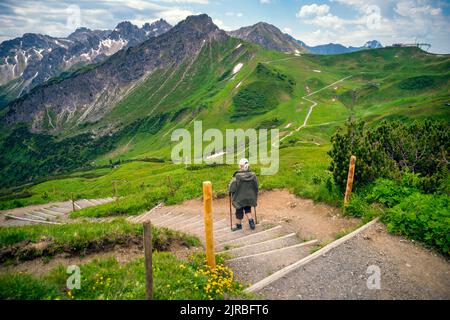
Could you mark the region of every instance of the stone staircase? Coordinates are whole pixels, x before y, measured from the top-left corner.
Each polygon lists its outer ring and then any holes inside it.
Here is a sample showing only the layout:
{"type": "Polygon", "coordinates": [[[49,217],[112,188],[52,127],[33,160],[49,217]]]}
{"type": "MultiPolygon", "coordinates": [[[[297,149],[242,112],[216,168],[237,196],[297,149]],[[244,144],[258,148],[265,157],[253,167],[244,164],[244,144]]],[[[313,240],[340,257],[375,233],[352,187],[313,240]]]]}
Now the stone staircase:
{"type": "MultiPolygon", "coordinates": [[[[54,205],[44,206],[37,209],[31,209],[28,211],[21,207],[20,210],[12,210],[2,215],[0,225],[4,227],[37,224],[62,224],[67,220],[69,215],[73,210],[72,204],[71,200],[54,205]]],[[[78,210],[89,207],[95,206],[114,201],[114,198],[106,198],[102,199],[85,199],[74,201],[75,209],[78,210]]]]}
{"type": "MultiPolygon", "coordinates": [[[[214,222],[214,232],[215,250],[217,254],[224,254],[226,258],[226,264],[233,269],[237,280],[249,285],[256,283],[279,270],[308,256],[318,240],[304,242],[299,239],[296,234],[285,230],[283,226],[270,224],[262,221],[257,225],[255,230],[250,230],[247,223],[241,231],[232,232],[227,218],[217,218],[214,222]]],[[[205,239],[203,213],[188,214],[179,209],[159,205],[150,211],[142,215],[128,218],[131,223],[143,223],[149,220],[155,227],[163,227],[198,236],[204,244],[205,239]]]]}

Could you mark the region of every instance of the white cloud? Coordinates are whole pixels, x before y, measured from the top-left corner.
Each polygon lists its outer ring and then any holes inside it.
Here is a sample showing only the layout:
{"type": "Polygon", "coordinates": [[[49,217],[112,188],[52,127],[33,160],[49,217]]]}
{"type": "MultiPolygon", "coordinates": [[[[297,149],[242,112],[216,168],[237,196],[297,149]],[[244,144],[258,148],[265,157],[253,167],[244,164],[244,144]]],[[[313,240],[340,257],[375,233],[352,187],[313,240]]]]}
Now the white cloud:
{"type": "Polygon", "coordinates": [[[166,3],[177,4],[200,4],[204,5],[209,4],[209,0],[153,0],[153,1],[166,3]]]}
{"type": "Polygon", "coordinates": [[[173,25],[183,20],[188,16],[197,14],[199,14],[192,11],[186,9],[175,8],[171,9],[168,9],[161,11],[155,14],[158,16],[158,17],[164,19],[173,25]]]}
{"type": "Polygon", "coordinates": [[[401,42],[410,43],[415,41],[432,43],[433,47],[430,51],[440,53],[450,53],[449,39],[447,30],[450,30],[450,24],[442,9],[437,7],[428,0],[417,0],[387,1],[375,0],[369,3],[384,5],[384,7],[379,7],[379,22],[376,28],[371,27],[370,22],[373,11],[368,10],[367,2],[356,0],[332,0],[339,3],[350,6],[357,10],[357,14],[350,18],[343,18],[330,13],[323,15],[310,17],[301,20],[302,23],[317,26],[316,30],[309,32],[303,32],[299,39],[304,41],[308,44],[315,45],[333,42],[349,46],[360,46],[369,40],[378,40],[385,45],[401,42]]]}
{"type": "Polygon", "coordinates": [[[394,9],[394,11],[398,14],[402,16],[408,17],[420,15],[431,15],[433,16],[438,15],[443,11],[439,8],[435,8],[430,5],[425,5],[421,6],[417,3],[414,1],[402,1],[397,3],[394,9]]]}
{"type": "Polygon", "coordinates": [[[326,28],[341,29],[346,26],[357,25],[362,25],[366,24],[367,20],[363,17],[358,18],[354,19],[344,19],[337,16],[329,13],[330,14],[319,16],[314,17],[316,18],[303,20],[304,23],[318,26],[326,28]]]}
{"type": "Polygon", "coordinates": [[[232,17],[236,17],[240,18],[243,17],[243,13],[239,12],[235,12],[229,11],[230,12],[226,12],[225,15],[225,16],[232,17]]]}
{"type": "Polygon", "coordinates": [[[270,4],[271,2],[271,0],[260,0],[260,3],[263,4],[270,4]]]}
{"type": "Polygon", "coordinates": [[[283,28],[283,30],[285,33],[292,34],[293,30],[291,28],[287,27],[283,28]]]}
{"type": "Polygon", "coordinates": [[[297,17],[302,17],[300,18],[315,16],[322,16],[330,12],[330,8],[328,5],[324,4],[322,5],[312,4],[310,5],[306,5],[302,6],[300,10],[297,14],[297,17]]]}
{"type": "Polygon", "coordinates": [[[213,18],[213,23],[221,29],[227,31],[231,31],[232,29],[232,28],[225,24],[221,19],[213,18]]]}

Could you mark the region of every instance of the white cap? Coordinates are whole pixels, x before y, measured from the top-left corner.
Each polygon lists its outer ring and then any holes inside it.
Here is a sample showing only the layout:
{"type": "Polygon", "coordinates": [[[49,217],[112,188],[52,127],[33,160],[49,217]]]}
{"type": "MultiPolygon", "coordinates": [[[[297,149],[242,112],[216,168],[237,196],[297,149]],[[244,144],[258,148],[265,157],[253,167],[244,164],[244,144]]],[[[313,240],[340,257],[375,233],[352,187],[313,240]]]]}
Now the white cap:
{"type": "Polygon", "coordinates": [[[241,169],[247,171],[249,168],[249,161],[246,159],[244,158],[240,160],[239,165],[241,169]]]}

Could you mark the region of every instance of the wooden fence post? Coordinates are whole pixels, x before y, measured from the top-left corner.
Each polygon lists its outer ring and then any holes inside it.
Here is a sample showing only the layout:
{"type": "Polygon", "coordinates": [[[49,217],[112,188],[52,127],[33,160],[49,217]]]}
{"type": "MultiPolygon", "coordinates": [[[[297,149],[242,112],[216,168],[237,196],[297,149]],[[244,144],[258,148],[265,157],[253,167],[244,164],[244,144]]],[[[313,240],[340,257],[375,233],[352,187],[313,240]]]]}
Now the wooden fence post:
{"type": "Polygon", "coordinates": [[[117,182],[115,179],[113,182],[112,180],[113,188],[113,197],[117,198],[117,182]]]}
{"type": "Polygon", "coordinates": [[[72,211],[75,212],[76,210],[75,206],[74,197],[73,193],[71,193],[72,208],[72,211]]]}
{"type": "Polygon", "coordinates": [[[354,178],[355,168],[356,160],[356,156],[351,156],[350,162],[346,189],[344,201],[344,207],[348,205],[349,203],[350,197],[352,190],[354,178]]]}
{"type": "Polygon", "coordinates": [[[203,182],[203,188],[204,210],[205,237],[206,243],[206,257],[207,263],[211,268],[215,268],[214,242],[213,235],[213,223],[212,200],[212,186],[211,182],[207,181],[208,182],[203,182]]]}
{"type": "Polygon", "coordinates": [[[143,224],[144,236],[143,234],[144,240],[144,255],[145,259],[146,281],[146,296],[147,300],[153,300],[153,284],[152,261],[152,239],[151,226],[151,222],[146,222],[143,224]]]}

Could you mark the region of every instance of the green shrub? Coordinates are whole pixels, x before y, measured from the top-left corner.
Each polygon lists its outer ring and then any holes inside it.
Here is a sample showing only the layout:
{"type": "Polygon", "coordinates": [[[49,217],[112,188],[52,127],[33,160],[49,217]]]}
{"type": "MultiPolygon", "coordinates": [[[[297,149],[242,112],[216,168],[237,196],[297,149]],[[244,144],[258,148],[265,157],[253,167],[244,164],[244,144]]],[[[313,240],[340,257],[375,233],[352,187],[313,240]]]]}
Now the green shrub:
{"type": "Polygon", "coordinates": [[[366,200],[362,197],[356,194],[353,194],[351,198],[350,202],[346,208],[345,209],[345,214],[348,215],[355,217],[363,217],[369,210],[369,205],[366,200]]]}
{"type": "Polygon", "coordinates": [[[427,88],[433,86],[435,81],[433,77],[429,76],[420,76],[416,77],[408,78],[400,82],[399,87],[404,90],[418,90],[427,88]]]}
{"type": "Polygon", "coordinates": [[[391,178],[398,179],[403,172],[413,172],[422,176],[421,188],[426,192],[436,192],[448,177],[449,165],[447,160],[450,147],[450,128],[446,122],[428,120],[405,123],[397,121],[388,122],[384,121],[373,128],[366,128],[364,122],[355,122],[351,120],[347,124],[346,132],[338,130],[332,139],[333,146],[329,154],[332,160],[330,169],[333,173],[333,177],[337,186],[343,191],[346,185],[350,156],[354,154],[357,158],[354,186],[359,187],[369,184],[378,178],[391,178]]]}
{"type": "Polygon", "coordinates": [[[447,195],[425,195],[416,193],[408,197],[392,208],[386,211],[383,217],[383,221],[387,224],[389,231],[407,236],[413,239],[422,241],[427,244],[437,248],[446,254],[450,254],[450,197],[447,195]]]}
{"type": "Polygon", "coordinates": [[[379,179],[368,189],[370,190],[364,199],[371,203],[376,202],[380,203],[388,207],[392,207],[398,204],[402,201],[407,197],[415,193],[419,192],[417,189],[400,184],[395,181],[386,179],[379,179]]]}

